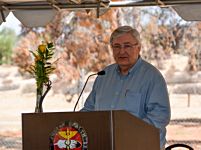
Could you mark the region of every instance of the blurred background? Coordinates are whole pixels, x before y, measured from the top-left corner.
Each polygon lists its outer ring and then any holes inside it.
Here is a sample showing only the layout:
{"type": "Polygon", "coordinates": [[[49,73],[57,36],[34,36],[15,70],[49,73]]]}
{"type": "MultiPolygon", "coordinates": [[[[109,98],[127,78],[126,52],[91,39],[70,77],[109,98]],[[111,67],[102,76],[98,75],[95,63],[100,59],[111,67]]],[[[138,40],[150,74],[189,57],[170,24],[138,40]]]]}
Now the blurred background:
{"type": "MultiPolygon", "coordinates": [[[[110,33],[117,27],[121,25],[130,25],[138,29],[141,35],[142,43],[142,47],[141,56],[160,70],[167,82],[171,105],[172,113],[171,121],[167,129],[167,145],[175,143],[182,143],[190,145],[195,149],[201,149],[201,49],[201,22],[189,21],[185,21],[181,18],[171,9],[163,9],[156,7],[144,7],[130,8],[128,7],[109,10],[99,18],[85,12],[62,10],[57,15],[49,24],[44,27],[31,28],[25,27],[10,13],[5,23],[0,26],[0,124],[0,150],[22,150],[21,113],[34,112],[36,100],[36,91],[35,79],[26,71],[33,61],[30,50],[35,51],[38,45],[43,41],[54,42],[56,50],[54,57],[58,59],[55,72],[51,76],[52,88],[45,98],[43,105],[44,112],[68,111],[72,111],[79,94],[88,75],[101,70],[107,65],[113,63],[112,52],[109,43],[110,33]]],[[[77,111],[83,106],[84,102],[92,87],[95,78],[91,78],[78,105],[77,111]]]]}

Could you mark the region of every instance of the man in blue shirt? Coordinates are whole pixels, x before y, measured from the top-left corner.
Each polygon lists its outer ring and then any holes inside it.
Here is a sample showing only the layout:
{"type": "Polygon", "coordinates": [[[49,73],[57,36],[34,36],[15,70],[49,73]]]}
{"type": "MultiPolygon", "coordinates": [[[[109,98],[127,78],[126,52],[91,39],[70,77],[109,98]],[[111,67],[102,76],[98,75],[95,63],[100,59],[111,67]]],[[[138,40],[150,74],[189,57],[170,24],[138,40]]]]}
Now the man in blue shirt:
{"type": "Polygon", "coordinates": [[[160,146],[162,150],[165,146],[166,140],[165,138],[166,134],[166,127],[170,120],[170,109],[169,98],[166,83],[163,77],[159,71],[153,66],[147,62],[143,60],[140,56],[141,43],[140,36],[138,31],[129,26],[121,26],[114,31],[111,36],[110,40],[110,44],[113,51],[113,56],[116,62],[116,63],[108,66],[104,69],[106,73],[104,76],[98,76],[95,81],[93,88],[85,103],[84,107],[81,111],[108,110],[125,110],[160,129],[160,146]]]}

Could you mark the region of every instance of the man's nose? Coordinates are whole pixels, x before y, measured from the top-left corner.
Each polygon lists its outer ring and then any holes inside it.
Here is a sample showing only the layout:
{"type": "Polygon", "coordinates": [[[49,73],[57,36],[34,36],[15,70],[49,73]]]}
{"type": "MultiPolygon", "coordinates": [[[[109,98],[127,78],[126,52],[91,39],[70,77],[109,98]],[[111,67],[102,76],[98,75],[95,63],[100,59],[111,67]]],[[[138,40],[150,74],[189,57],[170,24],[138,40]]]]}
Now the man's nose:
{"type": "Polygon", "coordinates": [[[124,54],[125,53],[125,49],[124,46],[121,46],[120,50],[119,51],[120,54],[124,54]]]}

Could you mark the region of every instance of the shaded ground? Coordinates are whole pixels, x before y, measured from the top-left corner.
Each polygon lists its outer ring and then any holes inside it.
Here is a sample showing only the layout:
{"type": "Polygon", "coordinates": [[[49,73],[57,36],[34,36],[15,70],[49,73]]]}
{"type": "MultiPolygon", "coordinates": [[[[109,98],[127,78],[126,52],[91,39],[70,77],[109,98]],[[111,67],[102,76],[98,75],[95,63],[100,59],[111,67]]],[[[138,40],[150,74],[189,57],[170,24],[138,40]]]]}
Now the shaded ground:
{"type": "Polygon", "coordinates": [[[167,137],[168,139],[168,144],[181,143],[189,145],[195,149],[200,150],[201,148],[201,119],[175,119],[177,120],[172,120],[170,124],[167,129],[168,131],[167,137]]]}
{"type": "Polygon", "coordinates": [[[21,150],[22,148],[22,140],[21,131],[3,131],[5,132],[1,132],[0,135],[0,150],[21,150]]]}
{"type": "Polygon", "coordinates": [[[167,136],[168,144],[181,143],[189,145],[195,149],[196,150],[200,150],[201,148],[201,96],[199,95],[192,95],[190,96],[190,100],[188,100],[188,95],[170,95],[171,106],[172,112],[171,122],[167,128],[167,136]]]}

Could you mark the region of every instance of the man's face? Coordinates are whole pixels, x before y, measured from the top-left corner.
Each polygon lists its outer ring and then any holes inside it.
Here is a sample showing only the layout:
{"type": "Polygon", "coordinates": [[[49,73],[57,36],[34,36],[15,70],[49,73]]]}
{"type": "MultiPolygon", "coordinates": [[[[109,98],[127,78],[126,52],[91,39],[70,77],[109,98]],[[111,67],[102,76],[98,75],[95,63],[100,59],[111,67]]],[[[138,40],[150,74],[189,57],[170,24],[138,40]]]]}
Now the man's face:
{"type": "Polygon", "coordinates": [[[139,56],[140,48],[141,47],[137,40],[129,33],[124,33],[126,34],[123,34],[113,40],[112,45],[113,52],[113,56],[117,64],[121,67],[131,68],[136,62],[139,56]]]}

